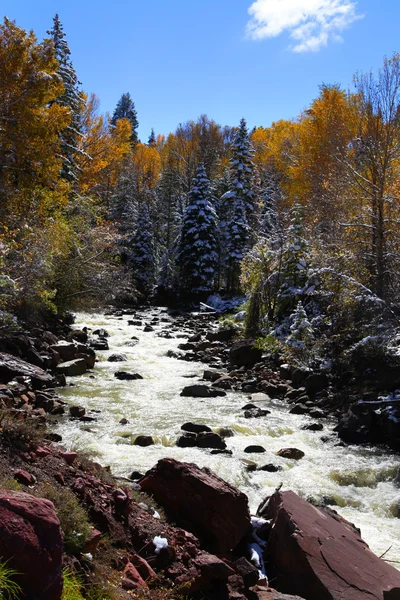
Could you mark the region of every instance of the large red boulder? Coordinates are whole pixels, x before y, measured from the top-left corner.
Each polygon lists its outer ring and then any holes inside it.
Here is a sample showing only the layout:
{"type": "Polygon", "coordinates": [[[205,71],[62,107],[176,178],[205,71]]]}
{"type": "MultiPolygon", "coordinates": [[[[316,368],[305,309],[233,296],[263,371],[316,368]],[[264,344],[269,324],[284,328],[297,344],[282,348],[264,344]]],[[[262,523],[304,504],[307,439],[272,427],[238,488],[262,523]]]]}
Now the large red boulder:
{"type": "Polygon", "coordinates": [[[383,600],[390,597],[383,594],[400,586],[400,572],[373,554],[352,525],[340,518],[314,506],[303,500],[290,491],[276,493],[270,498],[267,508],[263,510],[263,516],[272,519],[273,524],[267,547],[268,561],[274,565],[279,576],[279,586],[284,592],[301,595],[308,600],[383,600]]]}
{"type": "Polygon", "coordinates": [[[168,512],[170,516],[197,535],[208,549],[214,552],[223,554],[236,547],[240,541],[249,531],[251,527],[247,497],[241,492],[226,482],[206,468],[201,469],[195,464],[179,462],[173,459],[167,458],[159,461],[140,481],[140,485],[145,492],[152,494],[155,498],[168,512]]]}
{"type": "Polygon", "coordinates": [[[62,536],[59,520],[55,512],[53,504],[47,500],[33,497],[24,493],[5,490],[0,490],[0,555],[3,561],[20,574],[17,579],[23,590],[25,596],[31,600],[60,600],[62,591],[62,536]]]}

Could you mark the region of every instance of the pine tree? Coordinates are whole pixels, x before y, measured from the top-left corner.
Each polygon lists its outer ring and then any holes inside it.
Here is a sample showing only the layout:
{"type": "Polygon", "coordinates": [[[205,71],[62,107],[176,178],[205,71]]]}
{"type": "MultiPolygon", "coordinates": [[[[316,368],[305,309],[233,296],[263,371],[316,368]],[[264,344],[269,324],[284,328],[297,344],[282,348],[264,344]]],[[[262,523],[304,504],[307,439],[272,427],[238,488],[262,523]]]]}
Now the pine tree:
{"type": "Polygon", "coordinates": [[[145,199],[140,202],[136,224],[136,230],[134,235],[129,244],[130,248],[130,263],[132,267],[133,279],[139,292],[146,296],[150,295],[154,288],[156,276],[157,263],[152,224],[148,202],[145,199]]]}
{"type": "Polygon", "coordinates": [[[156,143],[156,138],[155,133],[153,128],[152,127],[151,132],[148,141],[148,146],[154,146],[156,143]]]}
{"type": "Polygon", "coordinates": [[[257,215],[256,196],[254,186],[254,174],[255,168],[252,159],[254,154],[254,150],[250,140],[245,119],[242,118],[231,147],[232,157],[230,162],[231,178],[231,190],[236,196],[241,198],[245,208],[247,222],[253,230],[257,229],[257,215]]]}
{"type": "Polygon", "coordinates": [[[281,272],[282,284],[279,291],[281,310],[292,309],[300,295],[302,294],[308,278],[308,245],[304,237],[303,222],[302,205],[296,204],[292,210],[290,224],[287,231],[287,236],[282,256],[282,263],[281,272]]]}
{"type": "Polygon", "coordinates": [[[231,202],[225,230],[226,246],[226,251],[225,260],[226,270],[227,292],[234,293],[239,290],[240,272],[240,265],[246,252],[249,248],[250,228],[247,221],[245,204],[241,195],[234,195],[231,191],[224,195],[226,196],[232,193],[233,197],[225,198],[231,202]]]}
{"type": "Polygon", "coordinates": [[[138,141],[137,129],[139,124],[137,117],[137,113],[133,102],[129,93],[124,93],[118,102],[111,119],[111,124],[115,126],[117,121],[124,118],[130,120],[132,132],[131,137],[131,144],[133,148],[136,145],[138,141]]]}
{"type": "Polygon", "coordinates": [[[177,250],[177,261],[180,279],[180,286],[183,291],[195,293],[208,292],[212,291],[216,272],[218,259],[217,246],[217,216],[213,205],[209,181],[206,174],[203,162],[198,167],[189,196],[183,219],[183,224],[177,250]]]}
{"type": "Polygon", "coordinates": [[[296,308],[290,317],[291,324],[290,329],[290,333],[287,339],[288,343],[294,346],[303,347],[312,341],[314,334],[313,329],[303,305],[301,301],[298,301],[296,308]]]}
{"type": "Polygon", "coordinates": [[[58,61],[58,74],[61,79],[64,86],[64,92],[57,98],[55,102],[60,105],[69,108],[71,113],[71,122],[69,126],[61,132],[61,149],[63,160],[63,164],[61,174],[64,178],[70,181],[77,181],[78,177],[78,168],[76,162],[76,157],[79,153],[78,144],[81,133],[81,113],[83,105],[82,94],[79,88],[80,84],[77,77],[76,72],[70,59],[70,51],[62,25],[57,13],[53,19],[53,28],[47,32],[53,41],[55,50],[55,54],[58,61]]]}

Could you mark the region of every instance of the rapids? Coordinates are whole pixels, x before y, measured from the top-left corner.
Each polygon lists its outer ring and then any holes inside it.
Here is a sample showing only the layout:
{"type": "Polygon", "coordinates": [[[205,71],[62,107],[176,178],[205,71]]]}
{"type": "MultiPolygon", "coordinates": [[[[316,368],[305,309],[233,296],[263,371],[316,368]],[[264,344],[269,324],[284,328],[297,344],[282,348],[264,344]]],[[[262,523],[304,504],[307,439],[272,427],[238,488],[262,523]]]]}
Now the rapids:
{"type": "MultiPolygon", "coordinates": [[[[96,418],[93,422],[85,423],[65,417],[59,418],[54,430],[62,436],[64,445],[69,449],[87,452],[104,465],[109,465],[114,474],[128,477],[133,470],[145,472],[163,457],[170,457],[208,467],[247,494],[253,513],[264,497],[272,492],[281,483],[304,498],[324,501],[361,529],[362,536],[377,555],[383,555],[400,569],[400,517],[400,490],[393,482],[399,464],[398,455],[372,447],[339,446],[337,436],[333,432],[334,423],[324,419],[324,430],[319,432],[302,430],[301,426],[311,421],[309,417],[289,414],[289,408],[282,400],[273,400],[264,406],[272,411],[264,418],[244,419],[241,407],[249,401],[247,394],[229,391],[227,396],[208,399],[179,397],[183,387],[201,380],[205,364],[181,361],[166,356],[168,350],[174,350],[185,340],[180,338],[165,339],[156,335],[159,330],[168,330],[170,324],[163,322],[154,326],[155,332],[144,332],[142,327],[128,325],[129,315],[119,317],[93,313],[79,313],[76,319],[76,328],[87,327],[92,330],[102,327],[109,333],[109,351],[96,351],[98,361],[93,372],[68,380],[74,384],[60,389],[60,394],[69,404],[85,406],[87,415],[96,418]],[[216,432],[222,427],[231,429],[235,434],[225,439],[233,455],[212,455],[209,450],[175,447],[175,441],[181,433],[180,426],[188,420],[207,424],[216,432]],[[251,460],[260,465],[272,463],[283,468],[280,472],[272,473],[261,471],[247,472],[243,460],[251,460]],[[299,461],[283,459],[274,453],[284,447],[295,447],[305,451],[305,457],[299,461]],[[119,370],[142,374],[143,380],[120,381],[113,376],[119,370]],[[155,442],[154,446],[142,447],[132,445],[138,434],[152,435],[155,442]],[[243,449],[250,444],[263,445],[267,451],[263,454],[246,454],[243,449]],[[127,362],[108,362],[107,358],[114,353],[124,353],[127,358],[127,362]],[[128,425],[119,424],[122,418],[128,419],[128,425]],[[326,435],[329,441],[320,441],[326,435]]],[[[167,316],[163,309],[140,311],[143,322],[148,322],[155,316],[167,316]]]]}

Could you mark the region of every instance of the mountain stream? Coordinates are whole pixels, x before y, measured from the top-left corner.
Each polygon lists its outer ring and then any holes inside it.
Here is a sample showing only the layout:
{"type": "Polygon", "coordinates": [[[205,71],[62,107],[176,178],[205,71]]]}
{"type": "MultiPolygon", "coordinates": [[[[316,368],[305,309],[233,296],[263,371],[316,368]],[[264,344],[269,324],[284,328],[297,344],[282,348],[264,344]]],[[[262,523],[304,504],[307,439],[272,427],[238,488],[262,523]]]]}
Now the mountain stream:
{"type": "Polygon", "coordinates": [[[128,325],[129,316],[106,316],[101,313],[79,313],[76,319],[76,328],[88,327],[90,331],[103,327],[109,334],[109,351],[96,351],[98,361],[93,372],[67,381],[72,384],[60,389],[60,393],[68,403],[85,407],[87,415],[96,419],[92,422],[86,423],[64,417],[58,419],[55,431],[62,435],[64,445],[69,449],[88,452],[104,465],[109,465],[114,474],[128,477],[135,470],[143,473],[154,465],[160,458],[169,457],[207,467],[247,494],[253,513],[264,497],[272,492],[280,484],[307,499],[312,498],[326,503],[360,528],[363,537],[378,556],[382,555],[400,570],[400,489],[393,481],[399,466],[398,456],[378,448],[350,446],[342,447],[333,431],[334,421],[324,420],[324,430],[317,432],[302,430],[301,426],[310,422],[309,416],[289,414],[289,406],[281,400],[271,400],[266,406],[272,413],[262,418],[245,419],[241,407],[249,401],[248,395],[238,392],[228,392],[226,397],[204,399],[179,396],[184,386],[200,382],[206,365],[167,357],[167,350],[177,351],[186,330],[177,338],[174,330],[171,340],[156,335],[170,327],[165,310],[155,308],[140,312],[143,324],[157,317],[164,317],[152,331],[144,332],[142,326],[128,325]],[[216,432],[222,427],[231,429],[235,435],[226,438],[227,447],[233,452],[232,456],[222,454],[212,455],[209,450],[177,447],[175,443],[181,432],[180,425],[189,421],[207,424],[216,432]],[[285,459],[275,455],[278,449],[295,446],[305,452],[305,457],[298,461],[285,459]],[[271,463],[282,468],[279,472],[246,471],[246,459],[261,465],[271,463]],[[120,382],[113,374],[120,370],[141,374],[144,379],[120,382]],[[146,447],[132,445],[138,434],[151,435],[156,444],[146,447]],[[263,445],[267,451],[263,454],[246,454],[243,449],[250,444],[263,445]],[[108,357],[114,353],[123,353],[128,358],[126,362],[108,362],[108,357]],[[127,424],[119,424],[125,417],[127,424]]]}

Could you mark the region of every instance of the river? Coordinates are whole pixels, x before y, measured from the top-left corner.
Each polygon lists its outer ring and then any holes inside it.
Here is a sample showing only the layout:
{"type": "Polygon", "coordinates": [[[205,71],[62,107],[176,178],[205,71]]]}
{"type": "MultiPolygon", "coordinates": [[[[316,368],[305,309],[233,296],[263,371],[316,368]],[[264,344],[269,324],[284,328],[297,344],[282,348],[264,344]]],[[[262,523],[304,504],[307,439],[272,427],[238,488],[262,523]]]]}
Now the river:
{"type": "MultiPolygon", "coordinates": [[[[272,412],[264,418],[245,419],[241,407],[250,400],[246,394],[231,391],[224,397],[207,399],[180,397],[182,387],[201,380],[205,365],[167,357],[167,350],[175,350],[184,340],[178,336],[168,340],[156,334],[171,327],[166,321],[154,326],[154,332],[144,332],[143,327],[128,325],[128,319],[137,318],[130,316],[106,316],[101,313],[79,313],[76,319],[76,328],[87,327],[92,330],[102,327],[109,333],[109,351],[97,352],[98,361],[93,372],[68,380],[74,384],[61,389],[60,394],[71,404],[85,406],[88,416],[96,418],[93,422],[85,423],[65,417],[60,419],[55,431],[62,435],[66,448],[88,452],[104,465],[109,465],[114,473],[128,477],[133,470],[145,472],[164,456],[208,467],[247,494],[253,513],[264,497],[270,493],[281,483],[304,498],[324,499],[344,517],[360,528],[363,537],[375,553],[393,561],[393,565],[400,568],[400,518],[396,518],[396,505],[400,511],[400,491],[393,481],[399,464],[398,455],[371,447],[340,446],[333,430],[334,422],[324,421],[324,430],[320,432],[302,430],[301,426],[310,422],[309,417],[289,414],[289,408],[283,401],[273,400],[264,406],[272,412]],[[229,427],[235,434],[225,440],[233,455],[212,455],[209,450],[176,447],[175,442],[181,432],[180,428],[187,420],[207,424],[216,432],[222,427],[229,427]],[[271,462],[283,469],[275,473],[262,471],[248,472],[242,459],[252,460],[260,465],[271,462]],[[300,461],[288,460],[275,455],[278,449],[295,446],[306,453],[300,461]],[[117,370],[140,373],[142,380],[120,381],[113,376],[117,370]],[[152,435],[156,445],[145,447],[132,445],[138,434],[152,435]],[[263,445],[267,451],[263,454],[246,454],[243,449],[250,444],[263,445]],[[108,357],[115,352],[126,354],[127,362],[108,362],[108,357]],[[123,417],[130,422],[125,425],[119,424],[123,417]],[[330,438],[323,443],[321,437],[330,438]]],[[[167,317],[163,309],[140,311],[144,321],[148,322],[154,317],[167,317]]]]}

